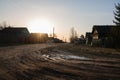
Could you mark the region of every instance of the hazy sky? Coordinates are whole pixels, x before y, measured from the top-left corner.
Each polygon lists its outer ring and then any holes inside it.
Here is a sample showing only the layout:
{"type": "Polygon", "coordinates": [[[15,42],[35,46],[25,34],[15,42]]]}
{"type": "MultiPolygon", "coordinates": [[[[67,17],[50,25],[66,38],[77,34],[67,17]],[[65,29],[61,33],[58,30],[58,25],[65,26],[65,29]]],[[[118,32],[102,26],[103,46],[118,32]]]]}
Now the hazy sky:
{"type": "Polygon", "coordinates": [[[51,23],[54,25],[56,34],[59,36],[57,37],[68,37],[70,32],[70,28],[73,27],[75,28],[78,34],[78,35],[85,34],[85,32],[91,31],[93,25],[109,25],[113,24],[112,19],[113,21],[114,17],[113,11],[115,10],[114,6],[116,2],[117,3],[120,2],[120,0],[0,0],[0,23],[2,23],[4,21],[13,26],[17,26],[21,27],[22,26],[26,26],[28,27],[30,21],[36,19],[47,19],[51,23]]]}

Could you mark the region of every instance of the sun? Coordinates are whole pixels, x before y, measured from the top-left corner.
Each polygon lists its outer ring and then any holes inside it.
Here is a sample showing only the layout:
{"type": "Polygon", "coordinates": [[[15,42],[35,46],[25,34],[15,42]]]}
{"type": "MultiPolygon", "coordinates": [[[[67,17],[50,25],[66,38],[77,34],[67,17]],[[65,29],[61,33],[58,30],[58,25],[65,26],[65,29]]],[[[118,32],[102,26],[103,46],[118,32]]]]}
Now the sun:
{"type": "Polygon", "coordinates": [[[28,27],[30,32],[33,33],[49,33],[47,34],[52,33],[52,30],[53,26],[49,21],[42,19],[43,20],[38,19],[36,20],[29,21],[31,22],[27,25],[30,27],[28,27]]]}

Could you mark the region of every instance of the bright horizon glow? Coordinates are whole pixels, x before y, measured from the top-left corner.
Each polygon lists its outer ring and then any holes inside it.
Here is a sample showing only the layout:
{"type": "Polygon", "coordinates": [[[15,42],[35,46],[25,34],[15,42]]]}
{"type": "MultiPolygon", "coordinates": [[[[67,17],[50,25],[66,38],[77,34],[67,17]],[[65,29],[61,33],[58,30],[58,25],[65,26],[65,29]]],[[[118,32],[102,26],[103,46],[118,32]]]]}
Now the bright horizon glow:
{"type": "Polygon", "coordinates": [[[31,33],[48,33],[48,34],[52,33],[52,30],[53,26],[49,21],[42,19],[38,19],[30,21],[28,25],[29,27],[28,28],[31,33]]]}
{"type": "MultiPolygon", "coordinates": [[[[40,19],[44,21],[44,19],[48,20],[49,25],[53,24],[52,25],[52,27],[55,27],[55,34],[57,34],[57,38],[64,39],[62,38],[67,39],[68,42],[69,40],[71,27],[74,27],[78,35],[78,38],[81,34],[85,35],[86,32],[91,32],[92,30],[93,25],[114,25],[113,21],[114,19],[114,15],[113,11],[115,11],[115,4],[120,3],[120,0],[0,0],[0,24],[2,24],[2,22],[6,21],[8,25],[16,27],[18,26],[19,27],[26,26],[29,30],[29,32],[52,32],[52,30],[50,31],[45,31],[43,27],[42,28],[43,31],[41,31],[41,28],[35,26],[36,23],[36,21],[33,28],[33,24],[36,19],[40,19]],[[30,30],[29,27],[32,27],[30,30]],[[32,23],[32,26],[29,25],[31,25],[32,23]]],[[[51,27],[50,29],[52,29],[51,27]]]]}

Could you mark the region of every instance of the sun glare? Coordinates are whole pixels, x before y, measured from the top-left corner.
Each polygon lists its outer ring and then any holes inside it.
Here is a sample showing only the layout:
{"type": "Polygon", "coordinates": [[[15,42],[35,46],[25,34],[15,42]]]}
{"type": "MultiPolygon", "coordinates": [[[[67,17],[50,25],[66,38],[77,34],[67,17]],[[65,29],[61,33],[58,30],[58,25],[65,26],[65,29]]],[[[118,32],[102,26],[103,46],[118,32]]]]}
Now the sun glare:
{"type": "Polygon", "coordinates": [[[30,22],[28,26],[29,26],[29,28],[30,32],[37,33],[49,33],[47,34],[52,33],[52,28],[53,26],[49,21],[45,20],[34,20],[30,22]]]}

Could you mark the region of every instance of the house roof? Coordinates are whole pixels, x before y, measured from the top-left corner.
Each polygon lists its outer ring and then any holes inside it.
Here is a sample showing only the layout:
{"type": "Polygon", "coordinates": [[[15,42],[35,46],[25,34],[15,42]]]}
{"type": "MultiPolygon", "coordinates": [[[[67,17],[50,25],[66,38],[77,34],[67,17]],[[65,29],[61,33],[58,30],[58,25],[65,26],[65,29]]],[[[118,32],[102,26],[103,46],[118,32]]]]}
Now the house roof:
{"type": "Polygon", "coordinates": [[[30,37],[44,37],[42,36],[47,37],[48,37],[48,34],[46,33],[32,33],[31,32],[30,37]]]}
{"type": "Polygon", "coordinates": [[[1,33],[17,33],[15,34],[20,33],[29,33],[28,29],[25,27],[6,27],[8,28],[3,28],[1,31],[1,33]]]}
{"type": "Polygon", "coordinates": [[[0,33],[7,34],[25,34],[23,35],[29,34],[29,32],[27,28],[25,27],[9,27],[5,28],[1,30],[0,29],[0,33]]]}
{"type": "Polygon", "coordinates": [[[94,31],[97,30],[98,34],[105,34],[108,33],[106,34],[110,33],[112,28],[117,26],[114,25],[95,25],[93,26],[92,35],[94,31]]]}
{"type": "Polygon", "coordinates": [[[30,35],[34,36],[37,35],[49,35],[46,33],[31,33],[30,35]]]}
{"type": "Polygon", "coordinates": [[[94,25],[92,31],[92,36],[96,35],[96,32],[94,35],[94,33],[96,30],[98,34],[97,34],[99,38],[107,37],[111,34],[111,30],[116,27],[120,27],[120,26],[112,25],[94,25]]]}
{"type": "Polygon", "coordinates": [[[90,32],[86,32],[86,33],[85,37],[89,37],[93,34],[90,32]]]}

